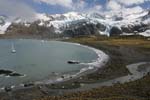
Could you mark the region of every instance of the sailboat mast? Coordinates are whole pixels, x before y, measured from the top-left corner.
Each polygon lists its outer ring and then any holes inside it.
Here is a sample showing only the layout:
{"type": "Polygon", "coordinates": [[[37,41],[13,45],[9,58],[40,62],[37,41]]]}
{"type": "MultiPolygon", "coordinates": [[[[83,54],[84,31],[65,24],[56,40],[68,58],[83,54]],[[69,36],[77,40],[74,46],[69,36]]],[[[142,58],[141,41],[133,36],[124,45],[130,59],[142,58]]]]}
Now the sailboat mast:
{"type": "Polygon", "coordinates": [[[12,44],[11,51],[12,53],[16,53],[16,52],[13,42],[12,44]]]}

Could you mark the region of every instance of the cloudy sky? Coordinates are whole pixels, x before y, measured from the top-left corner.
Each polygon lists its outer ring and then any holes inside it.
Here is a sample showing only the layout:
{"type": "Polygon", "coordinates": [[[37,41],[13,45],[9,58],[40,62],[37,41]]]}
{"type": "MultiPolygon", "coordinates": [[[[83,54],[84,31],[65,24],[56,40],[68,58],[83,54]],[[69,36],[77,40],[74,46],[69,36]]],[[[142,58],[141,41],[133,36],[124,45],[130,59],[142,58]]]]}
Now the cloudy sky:
{"type": "Polygon", "coordinates": [[[25,18],[34,16],[34,14],[38,12],[39,13],[47,13],[52,14],[61,13],[65,13],[71,11],[85,12],[92,11],[111,11],[118,10],[126,8],[135,8],[133,7],[140,9],[138,8],[146,9],[150,9],[150,0],[0,0],[0,15],[18,16],[23,17],[25,18]]]}

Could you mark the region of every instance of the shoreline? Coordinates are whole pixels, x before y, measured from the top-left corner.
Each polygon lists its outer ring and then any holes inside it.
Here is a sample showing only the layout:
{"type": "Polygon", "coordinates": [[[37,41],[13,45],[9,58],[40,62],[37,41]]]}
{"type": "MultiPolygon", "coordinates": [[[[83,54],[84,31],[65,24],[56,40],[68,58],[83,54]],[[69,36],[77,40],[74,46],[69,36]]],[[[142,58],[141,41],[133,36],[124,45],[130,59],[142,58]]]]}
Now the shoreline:
{"type": "MultiPolygon", "coordinates": [[[[11,91],[16,90],[24,89],[29,88],[30,88],[34,87],[38,85],[46,85],[60,83],[75,79],[76,78],[80,77],[87,74],[93,73],[103,66],[108,62],[109,58],[109,56],[107,55],[102,51],[92,47],[84,45],[82,45],[78,43],[67,42],[52,40],[43,40],[45,41],[49,41],[47,42],[51,41],[62,42],[68,44],[70,44],[83,47],[84,48],[86,48],[93,51],[97,54],[98,58],[94,61],[89,63],[81,63],[81,65],[85,65],[88,66],[81,69],[80,70],[80,71],[75,74],[71,75],[60,75],[65,77],[61,78],[63,77],[61,77],[54,79],[56,80],[48,79],[40,81],[36,81],[32,83],[28,82],[30,83],[25,83],[28,84],[32,84],[31,86],[27,87],[24,86],[26,84],[21,84],[16,86],[13,85],[9,87],[13,90],[11,91]]],[[[2,87],[1,89],[0,87],[0,92],[4,92],[5,88],[6,87],[2,87]]],[[[35,40],[39,40],[39,41],[41,40],[37,39],[35,40]]],[[[23,39],[18,39],[21,40],[23,39]]],[[[41,41],[43,41],[42,39],[41,41]]]]}
{"type": "Polygon", "coordinates": [[[90,90],[90,89],[104,86],[113,86],[115,84],[123,84],[127,82],[132,82],[142,78],[147,75],[150,71],[150,62],[137,62],[139,63],[135,63],[127,65],[126,64],[126,68],[130,71],[131,74],[129,74],[125,76],[119,77],[114,79],[99,83],[87,84],[86,84],[83,86],[77,89],[77,91],[81,91],[90,90]],[[143,65],[147,64],[147,66],[144,71],[138,71],[138,70],[140,66],[145,66],[143,65]]]}
{"type": "MultiPolygon", "coordinates": [[[[129,69],[130,73],[131,71],[131,76],[130,74],[128,75],[116,78],[106,81],[102,82],[98,82],[89,84],[85,84],[80,87],[73,89],[50,89],[52,91],[64,92],[64,94],[67,93],[72,93],[76,92],[75,93],[77,92],[88,91],[92,89],[96,89],[96,88],[105,86],[107,87],[112,86],[116,84],[122,84],[135,81],[139,79],[141,79],[145,76],[150,72],[150,62],[137,62],[139,63],[135,63],[127,65],[126,64],[126,68],[129,69]],[[141,72],[137,70],[139,69],[138,68],[141,66],[145,66],[143,65],[146,64],[149,66],[145,69],[146,70],[141,72]]],[[[58,94],[56,95],[60,95],[62,94],[58,94]]]]}
{"type": "MultiPolygon", "coordinates": [[[[86,65],[89,67],[85,67],[81,69],[79,69],[81,70],[74,75],[71,75],[72,78],[71,79],[73,79],[81,76],[84,75],[91,73],[94,73],[98,69],[102,67],[108,62],[109,58],[109,56],[107,55],[102,51],[92,47],[84,45],[82,45],[78,43],[64,42],[63,43],[76,45],[79,46],[92,50],[96,53],[98,57],[97,60],[90,63],[81,63],[81,65],[86,65]]],[[[54,83],[62,82],[67,81],[69,81],[70,80],[70,76],[65,77],[63,78],[64,79],[60,78],[55,82],[54,83]]],[[[59,41],[57,42],[61,42],[63,41],[59,41]]],[[[48,84],[50,84],[49,82],[48,84]]]]}

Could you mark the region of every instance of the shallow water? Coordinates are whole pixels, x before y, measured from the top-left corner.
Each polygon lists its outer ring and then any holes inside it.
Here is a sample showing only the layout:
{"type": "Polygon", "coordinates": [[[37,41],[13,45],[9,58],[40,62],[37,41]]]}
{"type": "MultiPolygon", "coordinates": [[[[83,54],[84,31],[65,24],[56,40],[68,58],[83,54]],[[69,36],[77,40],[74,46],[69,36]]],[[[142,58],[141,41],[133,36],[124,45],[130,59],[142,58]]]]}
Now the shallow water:
{"type": "Polygon", "coordinates": [[[0,76],[0,87],[15,85],[18,85],[22,83],[32,82],[36,81],[40,81],[46,79],[52,79],[64,74],[74,74],[80,71],[81,68],[86,67],[88,66],[84,65],[72,65],[67,63],[68,60],[75,60],[86,63],[92,62],[92,61],[97,59],[97,54],[92,50],[81,46],[55,41],[51,41],[31,40],[27,40],[17,39],[15,40],[0,40],[0,69],[2,69],[14,71],[18,73],[26,75],[25,77],[12,77],[0,76]],[[11,46],[13,42],[14,46],[16,53],[11,53],[11,46]],[[59,74],[55,74],[52,72],[55,72],[59,74]]]}

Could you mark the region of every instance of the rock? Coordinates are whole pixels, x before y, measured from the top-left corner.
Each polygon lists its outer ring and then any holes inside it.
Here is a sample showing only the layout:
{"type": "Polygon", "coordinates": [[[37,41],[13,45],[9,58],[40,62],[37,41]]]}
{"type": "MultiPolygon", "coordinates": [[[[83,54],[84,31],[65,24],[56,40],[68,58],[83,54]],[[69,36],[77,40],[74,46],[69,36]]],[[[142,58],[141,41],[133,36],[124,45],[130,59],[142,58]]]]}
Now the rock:
{"type": "Polygon", "coordinates": [[[96,26],[99,30],[103,32],[104,31],[106,30],[106,26],[100,23],[99,22],[96,26]]]}
{"type": "Polygon", "coordinates": [[[122,32],[129,33],[137,33],[144,32],[149,29],[150,29],[149,25],[143,24],[137,24],[135,25],[122,26],[121,28],[122,32]]]}
{"type": "Polygon", "coordinates": [[[8,70],[2,70],[4,69],[0,70],[0,76],[1,74],[8,75],[12,73],[12,71],[8,70]]]}
{"type": "Polygon", "coordinates": [[[63,75],[60,77],[64,79],[66,77],[63,75]]]}
{"type": "Polygon", "coordinates": [[[23,25],[25,24],[20,23],[16,24],[17,23],[13,23],[8,27],[5,35],[9,36],[10,37],[23,37],[28,36],[26,37],[30,36],[34,36],[44,38],[50,38],[59,37],[59,35],[54,32],[54,27],[52,26],[47,27],[43,26],[40,26],[38,25],[38,21],[32,23],[31,22],[30,27],[23,25]],[[50,33],[52,34],[49,34],[50,33]]]}
{"type": "Polygon", "coordinates": [[[116,21],[119,21],[123,20],[123,17],[119,16],[117,16],[113,19],[116,21]]]}
{"type": "Polygon", "coordinates": [[[100,28],[99,28],[100,26],[102,31],[103,30],[104,32],[105,27],[103,26],[104,27],[103,29],[100,25],[96,25],[91,23],[81,22],[83,23],[79,22],[81,23],[77,23],[70,26],[63,31],[64,36],[71,37],[75,37],[87,35],[99,34],[100,28]]]}
{"type": "Polygon", "coordinates": [[[10,87],[6,87],[3,89],[7,92],[13,91],[12,90],[12,88],[10,87]]]}
{"type": "Polygon", "coordinates": [[[113,26],[110,31],[110,36],[117,36],[121,34],[122,34],[122,30],[115,26],[113,26]]]}
{"type": "Polygon", "coordinates": [[[0,75],[13,76],[23,76],[21,74],[13,72],[14,71],[6,70],[2,70],[4,69],[0,70],[0,75]]]}
{"type": "Polygon", "coordinates": [[[17,73],[11,73],[10,76],[23,76],[21,74],[17,73]]]}
{"type": "Polygon", "coordinates": [[[25,86],[23,87],[29,87],[34,86],[34,83],[27,83],[23,85],[25,86]]]}
{"type": "Polygon", "coordinates": [[[54,82],[53,84],[52,82],[51,86],[55,86],[54,82]]]}
{"type": "Polygon", "coordinates": [[[148,15],[150,15],[150,11],[149,9],[148,15]]]}
{"type": "Polygon", "coordinates": [[[123,26],[121,28],[123,32],[128,33],[133,33],[133,32],[132,28],[123,26]]]}
{"type": "Polygon", "coordinates": [[[68,61],[68,64],[79,64],[81,62],[77,61],[72,60],[68,61]]]}

